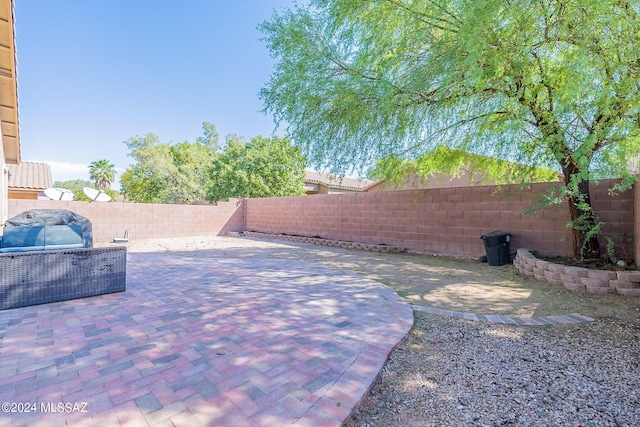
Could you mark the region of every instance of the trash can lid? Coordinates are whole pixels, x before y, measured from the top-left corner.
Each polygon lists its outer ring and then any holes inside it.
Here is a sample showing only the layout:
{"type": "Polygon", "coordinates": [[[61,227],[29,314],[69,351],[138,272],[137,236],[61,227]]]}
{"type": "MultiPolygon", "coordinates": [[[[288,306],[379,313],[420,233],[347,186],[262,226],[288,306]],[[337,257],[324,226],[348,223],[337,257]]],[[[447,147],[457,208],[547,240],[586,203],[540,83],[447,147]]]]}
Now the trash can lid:
{"type": "Polygon", "coordinates": [[[492,232],[486,233],[481,236],[481,239],[492,238],[509,236],[511,235],[510,233],[501,231],[494,231],[492,232]]]}

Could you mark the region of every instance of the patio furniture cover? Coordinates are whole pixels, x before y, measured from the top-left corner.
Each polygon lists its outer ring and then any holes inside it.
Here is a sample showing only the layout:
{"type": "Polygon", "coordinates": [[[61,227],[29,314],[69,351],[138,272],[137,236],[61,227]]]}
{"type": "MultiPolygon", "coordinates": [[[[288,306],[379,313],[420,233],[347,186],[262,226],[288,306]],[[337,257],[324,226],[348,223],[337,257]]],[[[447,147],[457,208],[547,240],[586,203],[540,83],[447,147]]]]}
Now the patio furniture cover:
{"type": "Polygon", "coordinates": [[[88,247],[92,247],[92,225],[90,220],[80,215],[68,210],[58,209],[32,209],[23,212],[5,222],[5,228],[28,226],[40,226],[63,225],[77,225],[81,227],[83,233],[88,233],[89,237],[88,247]]]}

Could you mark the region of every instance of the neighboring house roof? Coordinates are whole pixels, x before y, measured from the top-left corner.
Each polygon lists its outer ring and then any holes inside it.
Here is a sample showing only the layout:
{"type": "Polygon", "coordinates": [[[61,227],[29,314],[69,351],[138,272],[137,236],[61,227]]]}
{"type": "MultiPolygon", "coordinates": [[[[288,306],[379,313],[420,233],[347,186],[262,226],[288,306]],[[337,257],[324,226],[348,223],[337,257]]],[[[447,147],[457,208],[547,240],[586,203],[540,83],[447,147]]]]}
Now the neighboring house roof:
{"type": "Polygon", "coordinates": [[[410,170],[399,183],[393,184],[382,179],[371,184],[362,190],[366,192],[383,190],[441,188],[465,187],[476,185],[491,185],[517,183],[519,178],[516,172],[529,172],[530,182],[553,182],[563,179],[559,173],[550,169],[534,167],[487,156],[475,154],[440,146],[426,156],[435,156],[432,166],[435,170],[424,177],[410,170]],[[456,167],[463,168],[456,171],[456,167]]]}
{"type": "Polygon", "coordinates": [[[458,176],[454,176],[444,173],[437,173],[427,177],[423,177],[416,174],[410,174],[403,178],[399,183],[395,185],[388,182],[384,179],[374,182],[363,189],[362,192],[369,192],[387,190],[433,189],[438,188],[445,188],[466,187],[474,185],[489,185],[493,183],[485,181],[481,174],[474,174],[472,181],[471,176],[467,171],[458,176]]]}
{"type": "Polygon", "coordinates": [[[366,187],[371,184],[371,181],[357,179],[321,173],[313,171],[305,171],[306,176],[305,180],[305,184],[317,184],[324,185],[332,189],[347,191],[361,191],[366,187]]]}
{"type": "Polygon", "coordinates": [[[19,124],[18,119],[18,105],[15,40],[13,8],[14,4],[13,0],[0,0],[0,124],[2,132],[2,141],[5,159],[5,163],[16,164],[20,162],[19,124]]]}
{"type": "Polygon", "coordinates": [[[43,190],[52,186],[52,179],[50,166],[46,163],[30,162],[23,162],[19,164],[8,164],[9,176],[8,185],[9,189],[24,189],[43,190]]]}

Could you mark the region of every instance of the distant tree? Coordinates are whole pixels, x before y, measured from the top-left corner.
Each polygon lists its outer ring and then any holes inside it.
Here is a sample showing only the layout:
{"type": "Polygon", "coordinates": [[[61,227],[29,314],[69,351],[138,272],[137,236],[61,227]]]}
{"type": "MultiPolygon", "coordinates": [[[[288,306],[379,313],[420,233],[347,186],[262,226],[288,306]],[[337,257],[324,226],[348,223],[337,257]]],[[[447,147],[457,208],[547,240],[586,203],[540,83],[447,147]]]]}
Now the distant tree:
{"type": "Polygon", "coordinates": [[[142,137],[132,137],[125,143],[131,151],[129,155],[137,161],[127,169],[121,178],[121,190],[126,199],[137,202],[154,203],[174,203],[178,202],[189,203],[200,200],[204,200],[209,182],[208,168],[216,154],[213,147],[217,144],[217,134],[214,127],[205,123],[205,135],[194,143],[185,142],[177,144],[163,143],[156,134],[150,133],[142,137]]]}
{"type": "Polygon", "coordinates": [[[114,180],[115,176],[115,165],[108,160],[104,159],[92,162],[89,166],[90,179],[95,180],[95,187],[102,190],[108,190],[111,188],[111,184],[114,180]]]}
{"type": "Polygon", "coordinates": [[[261,197],[299,195],[304,194],[304,169],[308,160],[303,156],[299,148],[293,146],[289,139],[276,137],[267,138],[258,136],[247,142],[234,135],[227,138],[225,151],[218,156],[213,162],[210,170],[211,182],[207,196],[208,200],[216,201],[236,197],[261,197]]]}
{"type": "MultiPolygon", "coordinates": [[[[74,195],[74,200],[79,201],[91,201],[90,198],[85,195],[83,189],[85,187],[91,187],[95,184],[88,180],[74,179],[76,180],[58,181],[54,182],[54,187],[67,189],[71,191],[74,195]]],[[[105,193],[111,196],[112,200],[116,200],[121,198],[120,192],[112,189],[102,190],[105,193]]]]}
{"type": "Polygon", "coordinates": [[[90,201],[90,199],[84,194],[83,189],[85,187],[92,187],[93,183],[87,180],[75,179],[76,180],[58,181],[54,181],[54,187],[67,189],[71,191],[74,195],[74,200],[79,201],[90,201]]]}
{"type": "Polygon", "coordinates": [[[205,121],[202,126],[203,130],[203,135],[197,138],[196,141],[197,142],[212,149],[213,151],[217,151],[220,149],[219,142],[219,135],[216,129],[215,125],[205,121]]]}
{"type": "Polygon", "coordinates": [[[348,168],[353,164],[368,165],[385,158],[417,160],[438,145],[554,169],[564,174],[563,197],[568,203],[575,255],[598,258],[601,251],[597,237],[600,226],[590,200],[589,181],[602,176],[623,177],[613,191],[629,189],[636,177],[626,169],[630,159],[640,154],[640,7],[635,0],[494,0],[472,1],[448,0],[312,0],[265,21],[261,28],[276,63],[274,72],[261,94],[266,110],[287,123],[290,135],[310,157],[312,164],[348,168]]]}
{"type": "Polygon", "coordinates": [[[145,170],[141,165],[136,164],[129,167],[122,175],[120,179],[121,191],[125,199],[129,201],[141,203],[162,203],[163,201],[160,197],[160,192],[161,188],[160,181],[154,179],[152,171],[145,170]]]}

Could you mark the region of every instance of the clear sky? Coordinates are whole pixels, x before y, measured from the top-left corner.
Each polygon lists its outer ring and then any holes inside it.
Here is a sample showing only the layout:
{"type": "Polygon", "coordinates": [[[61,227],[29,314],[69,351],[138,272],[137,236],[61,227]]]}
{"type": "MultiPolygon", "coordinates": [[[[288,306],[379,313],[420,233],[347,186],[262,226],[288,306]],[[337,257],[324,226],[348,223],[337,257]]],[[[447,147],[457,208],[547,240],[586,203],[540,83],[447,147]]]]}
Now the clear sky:
{"type": "Polygon", "coordinates": [[[268,79],[274,63],[256,27],[274,12],[293,5],[293,0],[62,0],[23,0],[15,2],[16,40],[18,62],[19,110],[22,161],[43,161],[52,165],[53,180],[88,179],[87,165],[94,160],[107,159],[117,166],[116,181],[132,161],[123,142],[133,136],[155,131],[163,142],[193,141],[202,134],[201,123],[207,120],[215,125],[222,138],[231,132],[249,138],[259,135],[270,136],[275,130],[273,118],[262,113],[258,92],[268,79]]]}

